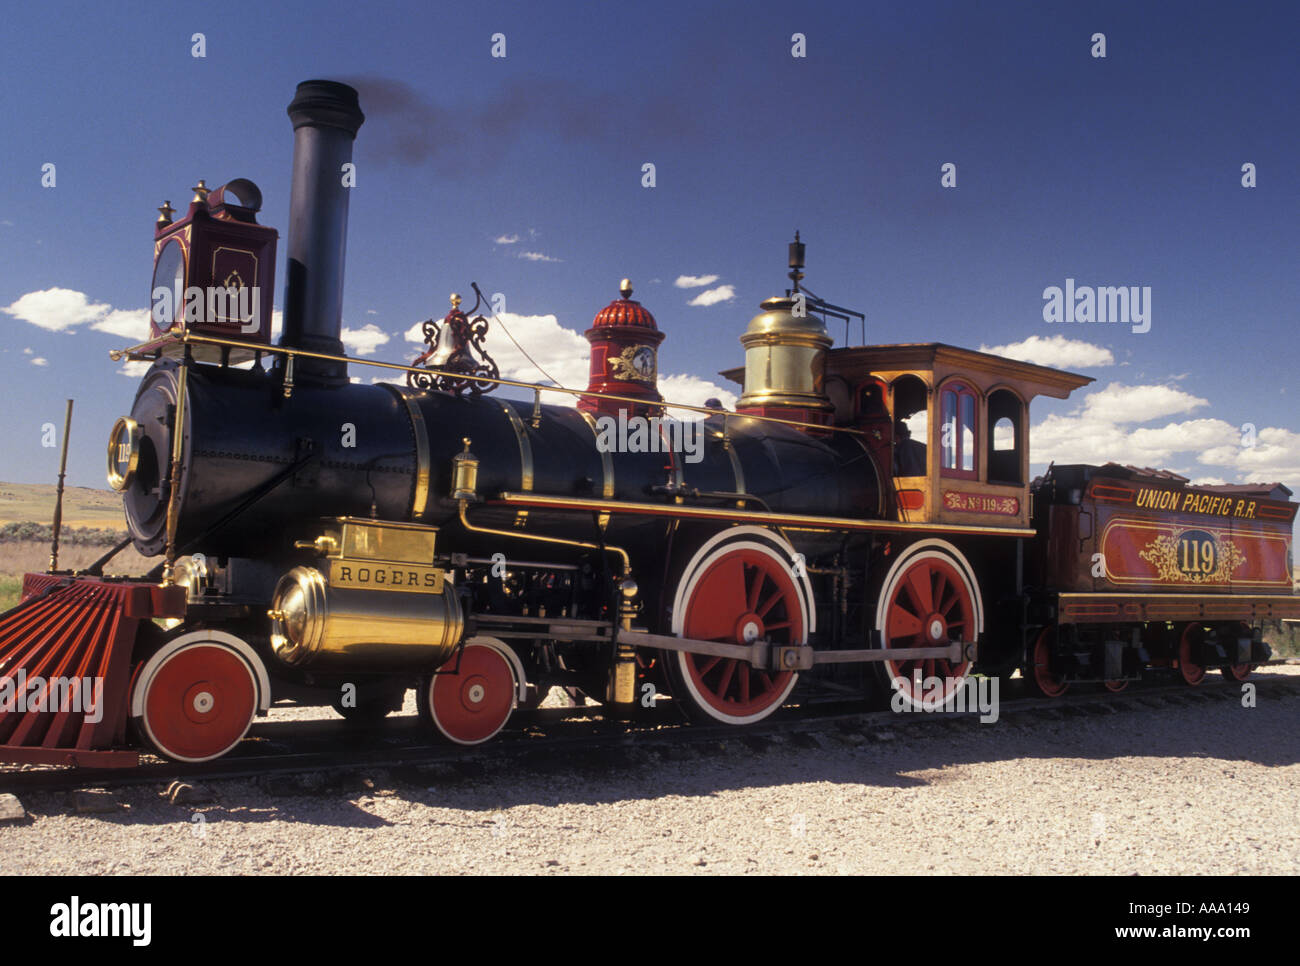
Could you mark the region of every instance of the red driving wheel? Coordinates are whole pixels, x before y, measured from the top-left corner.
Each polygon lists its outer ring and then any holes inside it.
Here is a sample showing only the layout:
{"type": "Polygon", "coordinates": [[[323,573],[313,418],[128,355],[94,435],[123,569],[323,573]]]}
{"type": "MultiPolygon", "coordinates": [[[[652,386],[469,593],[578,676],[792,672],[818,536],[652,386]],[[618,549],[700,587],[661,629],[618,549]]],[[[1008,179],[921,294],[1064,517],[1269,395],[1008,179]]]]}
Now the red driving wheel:
{"type": "MultiPolygon", "coordinates": [[[[885,648],[945,648],[955,641],[974,641],[977,634],[976,609],[972,590],[952,558],[940,551],[926,551],[909,563],[886,584],[881,641],[885,648]]],[[[945,702],[963,685],[971,667],[970,662],[955,662],[938,657],[884,662],[891,686],[910,700],[930,699],[929,689],[916,694],[916,679],[939,678],[942,682],[941,702],[945,702]]]]}
{"type": "MultiPolygon", "coordinates": [[[[714,548],[683,573],[674,620],[674,630],[679,636],[746,646],[763,637],[775,644],[803,644],[808,634],[797,577],[775,547],[758,540],[737,539],[714,548]]],[[[756,668],[741,658],[674,652],[677,673],[688,705],[701,715],[730,724],[745,724],[760,720],[780,707],[796,683],[797,672],[756,668]]]]}

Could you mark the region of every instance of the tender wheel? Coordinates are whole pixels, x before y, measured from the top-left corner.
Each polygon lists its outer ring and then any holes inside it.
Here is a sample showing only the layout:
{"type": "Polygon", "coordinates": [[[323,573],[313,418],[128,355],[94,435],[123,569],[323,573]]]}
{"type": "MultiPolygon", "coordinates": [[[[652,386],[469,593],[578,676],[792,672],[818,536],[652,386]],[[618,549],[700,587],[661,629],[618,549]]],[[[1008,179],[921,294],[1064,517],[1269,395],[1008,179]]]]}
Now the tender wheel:
{"type": "Polygon", "coordinates": [[[1221,667],[1221,672],[1226,679],[1236,682],[1244,682],[1249,678],[1253,670],[1253,666],[1247,662],[1243,664],[1229,665],[1221,667]]]}
{"type": "Polygon", "coordinates": [[[197,631],[165,644],[137,669],[132,685],[131,706],[132,719],[140,735],[161,755],[180,762],[207,762],[232,751],[246,734],[267,690],[266,673],[255,653],[241,640],[223,632],[197,631]]]}
{"type": "Polygon", "coordinates": [[[504,644],[488,638],[473,638],[465,644],[459,660],[455,655],[440,669],[440,673],[428,676],[419,691],[420,713],[427,717],[442,736],[456,744],[475,745],[493,738],[507,722],[519,699],[520,672],[513,654],[504,644]]]}
{"type": "MultiPolygon", "coordinates": [[[[1221,672],[1226,679],[1238,683],[1246,681],[1252,673],[1254,666],[1248,662],[1243,664],[1226,665],[1221,668],[1221,672]]],[[[1250,635],[1250,626],[1242,624],[1231,628],[1236,633],[1250,635]]]]}
{"type": "MultiPolygon", "coordinates": [[[[811,593],[806,581],[795,574],[790,563],[795,555],[787,543],[768,531],[755,527],[741,527],[719,533],[700,548],[681,572],[672,609],[672,632],[678,636],[743,645],[764,637],[777,644],[804,644],[809,637],[811,593]]],[[[674,694],[680,694],[690,715],[740,725],[762,720],[782,705],[797,682],[797,672],[755,669],[750,663],[737,659],[670,651],[668,662],[673,671],[674,694]]]]}
{"type": "MultiPolygon", "coordinates": [[[[954,641],[976,641],[980,628],[978,590],[967,563],[956,549],[935,540],[908,549],[892,567],[883,584],[877,607],[876,627],[884,648],[942,648],[954,641]]],[[[943,705],[963,686],[972,666],[970,662],[953,662],[942,657],[901,661],[885,661],[882,666],[891,695],[896,692],[918,707],[923,699],[928,705],[933,694],[943,705]],[[925,686],[926,679],[938,677],[942,682],[942,691],[925,686]],[[918,693],[915,677],[919,674],[923,687],[918,693]]]]}
{"type": "MultiPolygon", "coordinates": [[[[1051,648],[1055,635],[1054,628],[1044,626],[1036,639],[1032,649],[1030,666],[1025,669],[1025,678],[1032,692],[1042,697],[1061,697],[1068,691],[1069,684],[1051,670],[1051,648]]],[[[1106,685],[1109,690],[1114,682],[1107,682],[1106,685]]]]}
{"type": "Polygon", "coordinates": [[[1200,625],[1196,624],[1188,624],[1184,629],[1180,639],[1179,650],[1179,668],[1183,681],[1190,686],[1195,686],[1201,684],[1205,677],[1206,672],[1204,666],[1194,663],[1192,659],[1194,644],[1199,642],[1202,632],[1200,625]]]}
{"type": "Polygon", "coordinates": [[[1128,686],[1130,682],[1127,680],[1110,680],[1104,682],[1104,686],[1107,691],[1114,693],[1118,693],[1124,691],[1128,686]]]}

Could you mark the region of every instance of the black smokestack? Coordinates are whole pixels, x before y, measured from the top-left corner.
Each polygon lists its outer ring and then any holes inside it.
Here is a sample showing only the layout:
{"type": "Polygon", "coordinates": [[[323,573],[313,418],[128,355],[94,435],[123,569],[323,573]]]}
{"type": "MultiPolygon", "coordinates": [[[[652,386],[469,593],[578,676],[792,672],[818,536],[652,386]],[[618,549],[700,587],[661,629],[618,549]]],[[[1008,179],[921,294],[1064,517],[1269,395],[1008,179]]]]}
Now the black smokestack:
{"type": "MultiPolygon", "coordinates": [[[[360,109],[356,90],[345,84],[320,79],[301,82],[288,109],[295,131],[282,345],[333,354],[344,353],[340,339],[349,188],[345,187],[343,166],[351,161],[353,140],[365,117],[360,109]]],[[[298,376],[316,376],[330,381],[347,379],[345,365],[305,359],[299,362],[298,376]]]]}

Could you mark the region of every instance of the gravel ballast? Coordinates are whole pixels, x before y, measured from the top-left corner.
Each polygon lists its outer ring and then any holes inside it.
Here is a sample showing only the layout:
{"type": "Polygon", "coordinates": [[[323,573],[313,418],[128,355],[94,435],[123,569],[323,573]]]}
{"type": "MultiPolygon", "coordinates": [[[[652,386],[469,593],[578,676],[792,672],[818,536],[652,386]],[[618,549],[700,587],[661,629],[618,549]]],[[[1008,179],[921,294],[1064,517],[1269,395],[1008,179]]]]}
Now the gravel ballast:
{"type": "MultiPolygon", "coordinates": [[[[0,824],[0,874],[183,874],[930,873],[1294,874],[1300,871],[1300,772],[1299,697],[1261,692],[1256,708],[1225,699],[1157,709],[1136,703],[1112,714],[1064,716],[1059,721],[1015,714],[989,726],[966,720],[942,727],[898,725],[880,734],[857,735],[813,727],[811,741],[783,737],[764,745],[740,740],[589,756],[519,769],[481,756],[486,765],[216,782],[171,803],[160,786],[114,789],[112,809],[78,812],[75,794],[30,791],[20,795],[29,818],[0,824]]],[[[1300,674],[1289,666],[1266,674],[1300,674]]]]}

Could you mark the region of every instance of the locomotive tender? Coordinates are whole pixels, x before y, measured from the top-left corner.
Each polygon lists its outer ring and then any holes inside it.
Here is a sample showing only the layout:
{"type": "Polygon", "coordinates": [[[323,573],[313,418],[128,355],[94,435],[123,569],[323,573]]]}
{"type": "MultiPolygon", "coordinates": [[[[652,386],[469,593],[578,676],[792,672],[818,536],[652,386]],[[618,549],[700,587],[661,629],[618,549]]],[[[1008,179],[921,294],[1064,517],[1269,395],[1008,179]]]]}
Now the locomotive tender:
{"type": "Polygon", "coordinates": [[[589,329],[591,380],[572,406],[512,401],[491,394],[501,384],[484,344],[488,321],[458,307],[425,328],[430,347],[412,367],[347,359],[340,338],[348,192],[340,177],[363,119],[355,90],[336,82],[306,81],[288,108],[295,132],[283,337],[272,346],[269,325],[277,233],[255,221],[261,194],[243,179],[209,192],[202,181],[182,218],[165,203],[155,229],[155,288],[178,293],[155,316],[150,340],[115,356],[151,360],[130,412],[112,427],[108,479],[122,497],[131,543],[163,563],[145,578],[103,578],[101,563],[82,573],[27,574],[22,603],[0,618],[3,676],[97,678],[105,690],[100,711],[0,706],[0,758],[93,765],[134,764],[140,743],[176,761],[207,761],[233,750],[274,699],[331,703],[348,719],[382,718],[415,686],[422,714],[445,739],[475,745],[557,684],[626,714],[665,692],[691,716],[740,725],[765,718],[787,701],[801,674],[856,688],[876,679],[919,701],[923,679],[938,678],[947,697],[971,674],[1023,675],[1040,694],[1061,694],[1074,681],[1117,689],[1156,667],[1174,668],[1192,685],[1212,666],[1239,680],[1268,655],[1260,623],[1300,613],[1290,582],[1292,503],[1284,486],[1193,487],[1173,474],[1115,466],[1061,466],[1029,481],[1028,406],[1037,394],[1064,398],[1090,378],[937,343],[834,348],[822,317],[845,314],[802,290],[803,244],[790,245],[790,290],[766,301],[741,338],[746,364],[723,374],[744,386],[735,411],[698,407],[701,447],[687,459],[679,446],[602,446],[602,431],[637,420],[664,434],[655,358],[664,334],[627,284],[589,329]],[[350,382],[350,362],[404,373],[408,384],[350,382]],[[247,296],[222,306],[182,300],[181,291],[219,287],[247,296]]]}

